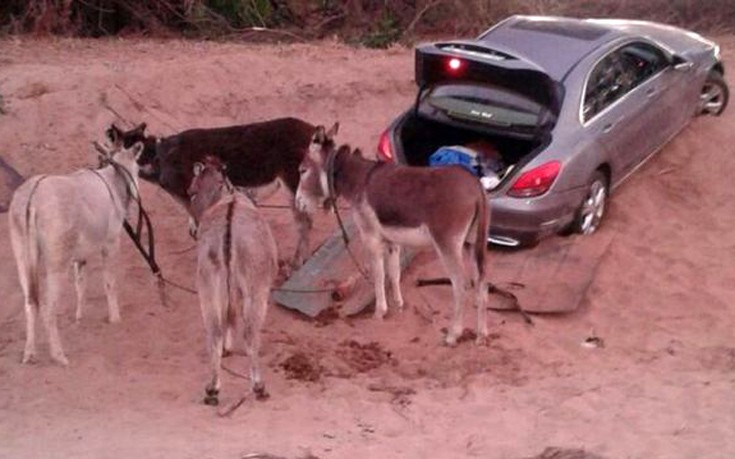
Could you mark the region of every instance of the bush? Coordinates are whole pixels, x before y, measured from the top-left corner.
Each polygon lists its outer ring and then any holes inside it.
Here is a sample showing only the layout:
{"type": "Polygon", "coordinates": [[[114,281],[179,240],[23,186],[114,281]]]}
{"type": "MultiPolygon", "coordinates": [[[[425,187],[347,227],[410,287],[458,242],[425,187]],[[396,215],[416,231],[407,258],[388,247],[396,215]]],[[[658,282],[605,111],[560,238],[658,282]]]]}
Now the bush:
{"type": "Polygon", "coordinates": [[[5,0],[0,3],[0,31],[7,33],[26,33],[93,37],[131,33],[155,35],[176,34],[204,37],[220,34],[232,34],[251,27],[279,28],[305,38],[312,38],[335,33],[345,39],[373,47],[386,47],[397,40],[425,34],[452,36],[473,36],[500,19],[512,14],[541,14],[648,19],[708,32],[735,31],[735,0],[409,0],[5,0]]]}

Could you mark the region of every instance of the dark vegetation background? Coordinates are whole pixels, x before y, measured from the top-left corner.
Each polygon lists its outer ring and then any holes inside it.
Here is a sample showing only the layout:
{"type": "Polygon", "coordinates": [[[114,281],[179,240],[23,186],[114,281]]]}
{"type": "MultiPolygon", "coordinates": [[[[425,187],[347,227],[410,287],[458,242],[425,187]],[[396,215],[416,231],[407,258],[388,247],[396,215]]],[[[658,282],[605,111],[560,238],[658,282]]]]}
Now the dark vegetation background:
{"type": "Polygon", "coordinates": [[[629,18],[655,20],[710,33],[735,32],[735,0],[24,0],[1,0],[0,5],[0,33],[93,37],[127,35],[163,37],[178,36],[198,38],[240,40],[303,41],[337,35],[342,40],[371,47],[386,47],[397,41],[410,42],[414,37],[436,35],[473,36],[505,16],[516,13],[629,18]]]}

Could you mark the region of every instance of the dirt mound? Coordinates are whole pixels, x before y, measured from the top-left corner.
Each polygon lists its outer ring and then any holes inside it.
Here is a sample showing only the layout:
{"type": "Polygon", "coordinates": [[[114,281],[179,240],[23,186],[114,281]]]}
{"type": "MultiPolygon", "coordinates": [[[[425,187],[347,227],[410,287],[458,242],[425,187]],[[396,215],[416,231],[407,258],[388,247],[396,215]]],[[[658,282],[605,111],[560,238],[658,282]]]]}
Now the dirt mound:
{"type": "Polygon", "coordinates": [[[353,369],[358,373],[364,373],[378,368],[393,361],[391,352],[383,349],[380,343],[376,342],[371,342],[363,344],[351,339],[340,343],[340,347],[336,351],[337,356],[339,357],[353,369]]]}
{"type": "Polygon", "coordinates": [[[324,369],[316,359],[302,352],[296,352],[284,360],[279,366],[285,371],[286,379],[310,382],[314,382],[319,381],[324,373],[324,369]]]}

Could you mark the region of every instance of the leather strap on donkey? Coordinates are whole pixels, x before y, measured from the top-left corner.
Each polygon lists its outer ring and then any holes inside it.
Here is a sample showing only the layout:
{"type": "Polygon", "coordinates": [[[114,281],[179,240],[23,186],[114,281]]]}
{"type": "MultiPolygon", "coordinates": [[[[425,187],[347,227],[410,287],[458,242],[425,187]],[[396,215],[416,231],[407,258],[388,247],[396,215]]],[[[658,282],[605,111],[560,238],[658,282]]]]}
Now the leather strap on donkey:
{"type": "Polygon", "coordinates": [[[369,282],[370,278],[368,274],[359,262],[349,246],[350,240],[346,230],[337,205],[337,197],[334,182],[336,172],[335,167],[335,163],[338,150],[336,149],[332,149],[327,157],[326,168],[328,191],[329,195],[327,199],[332,208],[341,231],[342,237],[347,251],[353,263],[363,278],[369,282]]]}
{"type": "MultiPolygon", "coordinates": [[[[107,151],[98,143],[94,141],[93,145],[100,154],[100,165],[111,165],[117,174],[121,175],[126,185],[128,197],[133,199],[136,203],[138,208],[138,218],[135,231],[126,218],[123,221],[123,226],[126,232],[136,247],[148,264],[153,274],[160,279],[162,279],[162,272],[155,259],[155,239],[152,225],[149,217],[142,204],[139,191],[131,174],[127,169],[110,157],[107,151]],[[143,223],[148,237],[147,251],[143,245],[142,240],[143,223]]],[[[97,171],[92,169],[92,171],[100,178],[107,188],[114,203],[114,196],[108,184],[97,171]]]]}

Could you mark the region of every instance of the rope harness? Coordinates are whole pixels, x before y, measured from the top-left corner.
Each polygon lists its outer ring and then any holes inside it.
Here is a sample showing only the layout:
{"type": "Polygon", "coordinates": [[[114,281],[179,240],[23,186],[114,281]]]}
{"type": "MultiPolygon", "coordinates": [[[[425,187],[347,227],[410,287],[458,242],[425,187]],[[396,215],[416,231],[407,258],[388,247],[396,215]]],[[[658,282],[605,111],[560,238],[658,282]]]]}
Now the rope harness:
{"type": "MultiPolygon", "coordinates": [[[[155,237],[153,227],[148,214],[143,205],[139,190],[130,171],[113,159],[109,153],[95,141],[93,146],[100,154],[100,166],[111,165],[114,169],[125,181],[127,196],[136,202],[138,209],[138,218],[135,230],[126,218],[123,219],[123,227],[137,249],[148,265],[155,277],[162,303],[167,304],[163,285],[167,284],[195,295],[196,291],[176,283],[165,278],[155,259],[155,237]],[[148,237],[147,250],[143,244],[142,240],[143,224],[148,237]]],[[[110,186],[97,170],[90,169],[104,184],[114,204],[114,194],[110,186]]]]}
{"type": "Polygon", "coordinates": [[[370,282],[370,277],[357,259],[349,244],[351,243],[337,205],[337,196],[334,181],[336,172],[335,168],[335,164],[337,153],[337,149],[332,149],[327,158],[326,168],[328,191],[327,200],[331,206],[341,231],[342,238],[346,249],[353,263],[364,279],[370,282]]]}
{"type": "MultiPolygon", "coordinates": [[[[139,190],[132,175],[129,170],[116,161],[103,149],[99,145],[95,143],[95,147],[101,153],[100,162],[101,166],[108,165],[112,166],[116,174],[121,176],[125,184],[128,199],[132,199],[136,202],[138,209],[138,218],[135,230],[128,221],[126,216],[123,220],[123,226],[126,232],[148,264],[153,274],[160,279],[163,280],[162,272],[155,259],[155,238],[152,225],[148,214],[143,206],[139,190]],[[145,230],[148,236],[147,249],[143,246],[142,240],[142,232],[145,223],[145,230]]],[[[98,171],[94,169],[90,169],[103,183],[107,189],[113,204],[115,201],[113,192],[110,185],[98,171]]]]}

